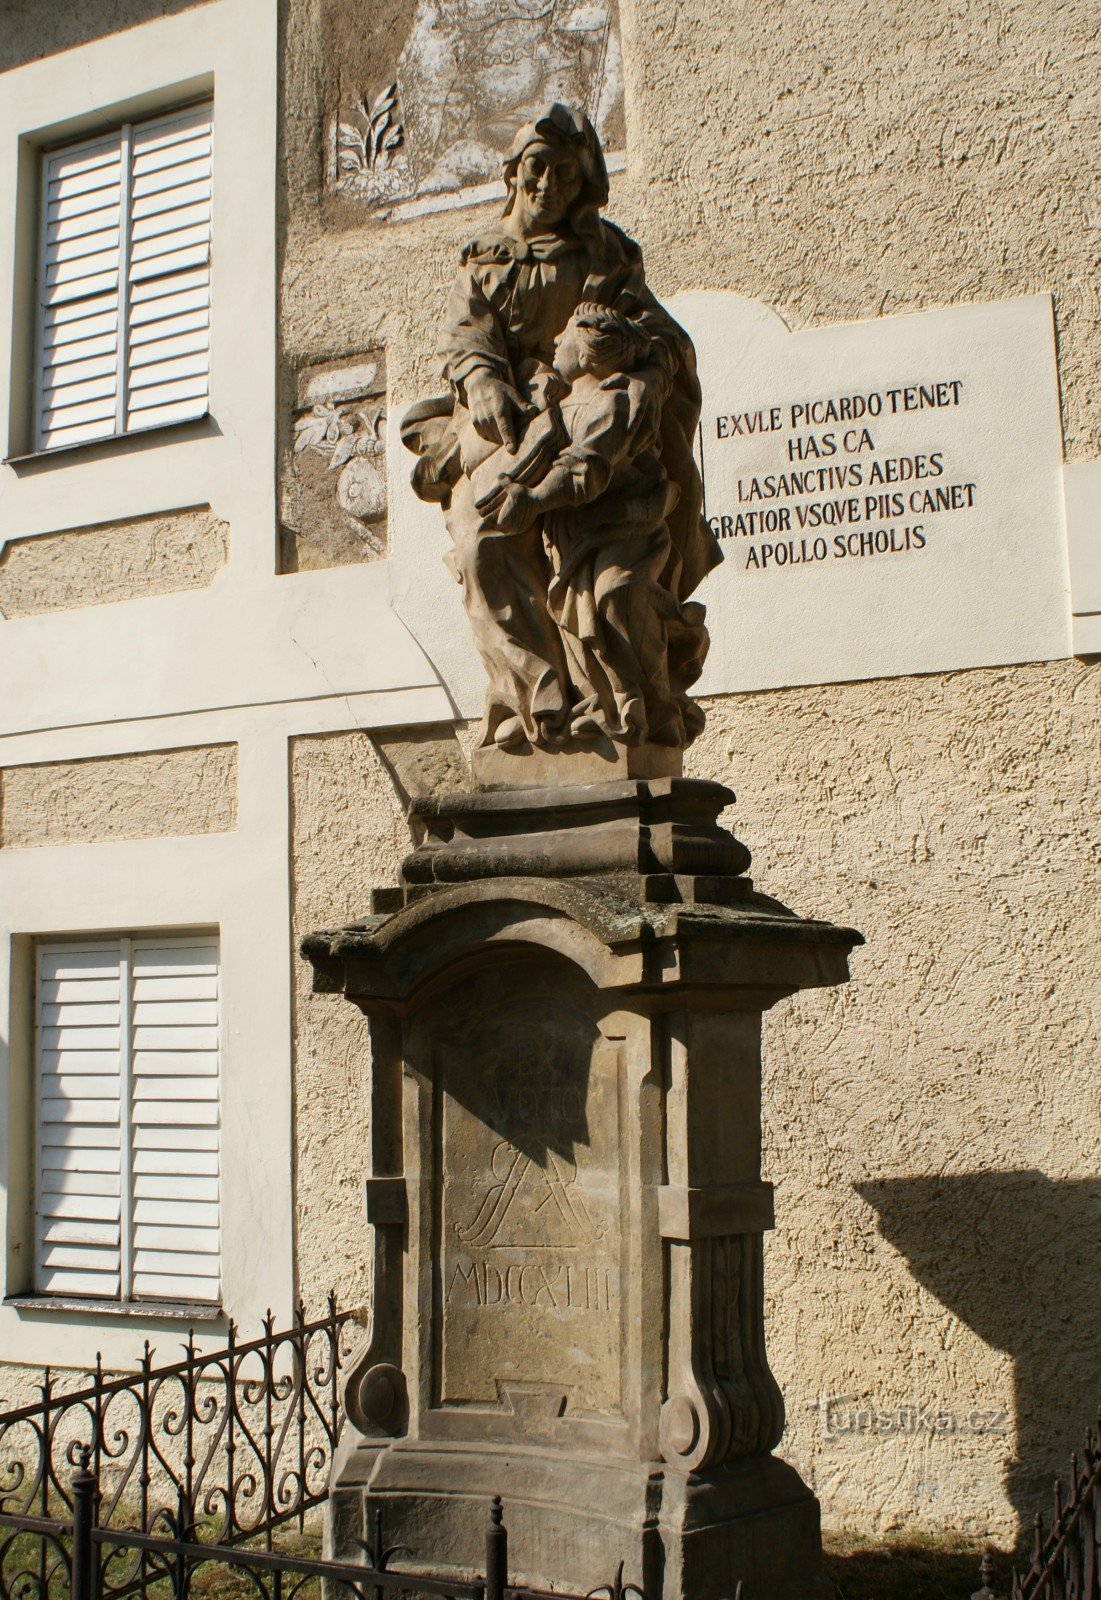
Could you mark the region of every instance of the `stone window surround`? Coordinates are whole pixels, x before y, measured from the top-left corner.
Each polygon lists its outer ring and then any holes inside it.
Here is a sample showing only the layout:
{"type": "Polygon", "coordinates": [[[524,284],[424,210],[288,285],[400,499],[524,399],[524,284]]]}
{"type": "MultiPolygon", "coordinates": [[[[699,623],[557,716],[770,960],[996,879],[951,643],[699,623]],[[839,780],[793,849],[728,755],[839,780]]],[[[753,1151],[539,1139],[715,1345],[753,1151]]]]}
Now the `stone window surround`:
{"type": "MultiPolygon", "coordinates": [[[[191,1323],[222,1323],[227,1318],[220,1300],[200,1303],[182,1299],[164,1300],[154,1297],[109,1299],[75,1293],[45,1293],[37,1288],[37,1244],[35,1208],[37,1195],[39,1070],[35,1050],[36,979],[35,966],[39,945],[73,943],[99,938],[145,939],[151,936],[213,938],[220,950],[220,931],[215,925],[198,925],[151,929],[104,930],[59,941],[54,935],[16,937],[12,942],[11,1049],[7,1121],[17,1141],[24,1144],[27,1154],[23,1172],[11,1170],[9,1186],[9,1262],[17,1254],[21,1265],[8,1273],[8,1290],[2,1303],[23,1312],[44,1313],[64,1318],[80,1315],[166,1319],[191,1323]],[[12,1203],[12,1191],[19,1180],[23,1201],[17,1208],[12,1203]]],[[[122,1196],[123,1228],[132,1226],[133,1197],[122,1196]]],[[[223,1215],[228,1196],[223,1180],[220,1207],[223,1215]]]]}
{"type": "Polygon", "coordinates": [[[124,123],[145,121],[214,97],[214,73],[208,72],[106,105],[96,113],[84,113],[22,134],[19,140],[15,202],[15,288],[11,351],[9,417],[4,464],[17,468],[54,460],[80,459],[155,438],[172,437],[182,428],[190,435],[213,432],[210,407],[204,415],[146,430],[134,430],[107,438],[43,449],[34,446],[34,399],[38,325],[37,284],[39,248],[42,158],[48,151],[118,129],[124,123]]]}

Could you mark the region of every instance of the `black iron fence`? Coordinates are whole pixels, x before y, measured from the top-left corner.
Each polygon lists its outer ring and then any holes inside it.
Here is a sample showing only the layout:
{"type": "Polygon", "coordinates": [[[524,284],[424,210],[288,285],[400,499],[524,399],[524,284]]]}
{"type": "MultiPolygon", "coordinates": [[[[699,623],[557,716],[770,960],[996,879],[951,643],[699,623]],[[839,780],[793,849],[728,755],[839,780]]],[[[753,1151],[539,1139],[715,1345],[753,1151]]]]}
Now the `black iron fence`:
{"type": "Polygon", "coordinates": [[[338,1311],[332,1296],[325,1315],[310,1321],[300,1304],[289,1329],[277,1332],[269,1313],[260,1337],[242,1343],[232,1323],[226,1347],[211,1353],[200,1350],[190,1334],[179,1361],[156,1366],[148,1343],[137,1371],[117,1377],[104,1373],[99,1357],[90,1382],[67,1391],[47,1369],[37,1402],[0,1414],[0,1522],[69,1523],[73,1510],[71,1474],[78,1461],[85,1464],[97,1484],[99,1526],[152,1532],[164,1517],[177,1517],[181,1503],[211,1543],[230,1545],[261,1538],[270,1546],[273,1529],[294,1519],[300,1528],[307,1512],[326,1497],[333,1448],[340,1430],[339,1382],[341,1366],[351,1344],[354,1313],[338,1311]]]}
{"type": "MultiPolygon", "coordinates": [[[[392,1595],[442,1596],[452,1600],[615,1600],[647,1600],[641,1588],[624,1581],[622,1563],[609,1583],[581,1596],[517,1586],[509,1581],[508,1540],[500,1497],[492,1499],[486,1530],[484,1573],[468,1581],[391,1567],[394,1556],[414,1554],[403,1546],[386,1547],[378,1512],[372,1541],[362,1542],[360,1562],[331,1561],[271,1548],[213,1543],[199,1537],[182,1490],[176,1514],[158,1513],[149,1531],[102,1525],[98,1519],[99,1487],[87,1445],[75,1450],[76,1467],[69,1484],[71,1517],[64,1522],[0,1511],[0,1529],[7,1525],[0,1542],[0,1592],[6,1600],[107,1600],[188,1600],[196,1574],[213,1565],[243,1579],[245,1593],[268,1600],[293,1600],[305,1589],[347,1600],[383,1600],[392,1595]],[[7,1561],[8,1551],[18,1551],[14,1564],[7,1561]]],[[[741,1584],[737,1586],[732,1600],[741,1600],[741,1584]]]]}
{"type": "MultiPolygon", "coordinates": [[[[509,1583],[507,1538],[500,1499],[492,1501],[486,1530],[484,1574],[468,1581],[415,1571],[415,1552],[386,1544],[379,1511],[360,1561],[328,1561],[275,1545],[279,1529],[304,1528],[307,1513],[324,1501],[341,1422],[338,1379],[350,1345],[354,1313],[339,1312],[331,1296],[326,1316],[310,1322],[300,1306],[290,1329],[276,1333],[270,1314],[259,1338],[243,1343],[232,1326],[225,1349],[201,1352],[190,1334],[181,1361],[158,1367],[148,1346],[135,1374],[107,1376],[98,1361],[90,1383],[63,1391],[47,1371],[37,1402],[0,1415],[0,1600],[189,1600],[197,1574],[212,1568],[240,1577],[242,1593],[270,1600],[295,1600],[305,1588],[329,1600],[386,1600],[389,1595],[451,1596],[455,1600],[507,1600],[552,1600],[550,1595],[509,1583]]],[[[558,1594],[553,1600],[646,1600],[641,1590],[624,1581],[622,1563],[608,1583],[585,1597],[558,1594]]]]}
{"type": "MultiPolygon", "coordinates": [[[[232,1324],[225,1349],[203,1353],[189,1334],[181,1360],[158,1367],[148,1346],[136,1372],[112,1377],[98,1361],[89,1383],[61,1388],[47,1370],[37,1402],[0,1414],[0,1600],[188,1600],[196,1574],[213,1566],[240,1577],[243,1592],[267,1600],[295,1600],[305,1588],[332,1600],[377,1600],[408,1593],[479,1600],[648,1600],[639,1588],[624,1581],[622,1562],[609,1582],[584,1597],[547,1593],[509,1583],[507,1537],[499,1498],[490,1504],[483,1574],[468,1581],[416,1571],[415,1552],[386,1545],[379,1512],[359,1561],[328,1561],[276,1546],[277,1529],[305,1527],[307,1513],[324,1502],[341,1422],[338,1380],[351,1344],[354,1312],[339,1312],[331,1295],[325,1316],[310,1321],[300,1305],[290,1328],[276,1333],[270,1314],[259,1337],[243,1343],[232,1324]]],[[[1030,1564],[1012,1576],[1008,1600],[1101,1600],[1101,1418],[1096,1432],[1087,1431],[1084,1454],[1072,1456],[1067,1483],[1057,1482],[1051,1528],[1036,1515],[1030,1564]]],[[[985,1556],[975,1600],[1006,1600],[998,1589],[993,1558],[985,1556]]]]}
{"type": "MultiPolygon", "coordinates": [[[[1033,1529],[1031,1562],[1026,1570],[1013,1572],[1009,1600],[1098,1600],[1101,1595],[1101,1416],[1096,1430],[1087,1430],[1083,1457],[1071,1455],[1068,1480],[1055,1482],[1053,1516],[1050,1528],[1045,1531],[1043,1515],[1037,1512],[1033,1529]]],[[[980,1589],[972,1600],[1004,1600],[997,1592],[993,1562],[988,1555],[983,1562],[980,1589]]]]}

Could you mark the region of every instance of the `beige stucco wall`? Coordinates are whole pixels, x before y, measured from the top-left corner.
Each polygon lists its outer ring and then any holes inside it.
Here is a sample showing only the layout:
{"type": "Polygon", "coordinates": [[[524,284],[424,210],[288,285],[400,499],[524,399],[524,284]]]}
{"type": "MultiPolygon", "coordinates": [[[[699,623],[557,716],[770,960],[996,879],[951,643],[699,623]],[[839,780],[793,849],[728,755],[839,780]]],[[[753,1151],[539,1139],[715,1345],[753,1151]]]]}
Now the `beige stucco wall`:
{"type": "Polygon", "coordinates": [[[229,528],[207,506],[41,536],[9,540],[0,553],[0,616],[11,618],[207,587],[228,559],[229,528]]]}
{"type": "Polygon", "coordinates": [[[39,1386],[42,1382],[43,1371],[6,1363],[0,1369],[0,1411],[6,1413],[33,1403],[39,1398],[39,1386]]]}
{"type": "MultiPolygon", "coordinates": [[[[1099,100],[1094,11],[1088,0],[1002,4],[981,0],[964,8],[838,0],[792,9],[743,0],[626,0],[623,19],[629,131],[627,172],[613,178],[609,215],[643,244],[650,281],[660,296],[697,288],[726,288],[770,304],[796,326],[866,318],[922,308],[1043,291],[1055,294],[1068,456],[1074,460],[1101,452],[1101,393],[1093,380],[1101,344],[1101,300],[1089,221],[1094,207],[1093,142],[1099,100]]],[[[460,247],[493,212],[484,206],[398,223],[363,222],[351,230],[325,232],[321,217],[324,105],[318,0],[295,0],[288,6],[284,138],[289,211],[282,288],[282,337],[287,360],[318,360],[385,340],[392,394],[425,393],[435,374],[432,337],[460,247]]]]}
{"type": "Polygon", "coordinates": [[[65,5],[53,5],[45,12],[37,0],[5,0],[3,11],[4,28],[0,32],[0,71],[65,50],[73,49],[105,35],[121,31],[154,19],[189,9],[206,0],[112,0],[106,5],[100,0],[66,0],[65,5]]]}
{"type": "MultiPolygon", "coordinates": [[[[366,1020],[350,1006],[310,993],[310,967],[294,956],[295,1193],[299,1289],[311,1308],[319,1307],[332,1287],[344,1308],[368,1303],[363,1245],[365,1229],[363,1187],[369,1053],[366,1020]]],[[[292,857],[292,933],[295,951],[304,933],[322,926],[337,926],[368,914],[370,887],[394,882],[398,864],[409,846],[402,811],[392,783],[368,736],[358,731],[293,740],[291,745],[292,857]]]]}
{"type": "MultiPolygon", "coordinates": [[[[766,1173],[777,1185],[777,1228],[767,1247],[769,1351],[789,1406],[784,1451],[816,1487],[832,1526],[958,1528],[1011,1540],[1091,1414],[1101,1387],[1101,1363],[1089,1334],[1098,1305],[1101,1191],[1096,1158],[1101,1119],[1093,1084],[1101,882],[1088,805],[1101,683],[1096,668],[1074,662],[712,700],[707,731],[689,758],[690,774],[729,781],[740,795],[727,820],[755,852],[754,881],[801,912],[853,923],[867,935],[847,989],[808,993],[778,1008],[766,1022],[766,1173]]],[[[339,1000],[309,997],[303,968],[296,993],[298,1253],[304,1286],[314,1299],[333,1282],[344,1296],[361,1292],[365,1028],[339,1000]]],[[[407,844],[390,781],[362,734],[297,741],[293,751],[295,934],[363,912],[369,885],[390,883],[407,844]]]]}
{"type": "MultiPolygon", "coordinates": [[[[1101,1230],[1094,1053],[1098,869],[1088,833],[1088,784],[1097,744],[1097,668],[1070,662],[753,695],[715,702],[689,771],[730,781],[740,791],[734,824],[756,853],[758,883],[803,911],[854,923],[868,935],[847,991],[804,995],[768,1021],[766,1111],[769,1175],[778,1185],[778,1228],[767,1251],[772,1355],[790,1406],[785,1450],[818,1489],[829,1523],[1013,1533],[1094,1411],[1101,1375],[1091,1344],[1101,1230]],[[928,1406],[951,1419],[930,1434],[928,1406]]],[[[1044,291],[1054,294],[1068,459],[1101,452],[1101,303],[1088,221],[1095,202],[1091,148],[1100,97],[1093,8],[1086,3],[868,6],[864,0],[779,9],[744,0],[631,0],[624,6],[630,165],[613,183],[609,215],[642,243],[656,292],[727,288],[774,306],[795,327],[1044,291]]],[[[318,0],[288,7],[284,139],[288,200],[281,325],[285,368],[384,341],[392,395],[431,393],[436,377],[432,341],[460,246],[493,213],[485,207],[326,232],[321,209],[324,106],[318,0]]],[[[318,1005],[300,1006],[299,1155],[339,1113],[312,1110],[319,1075],[337,1074],[343,1106],[357,1042],[335,1021],[330,1065],[318,1005]]],[[[329,1213],[324,1241],[300,1223],[303,1272],[354,1248],[360,1202],[341,1165],[344,1206],[329,1213]]],[[[329,863],[310,859],[310,880],[338,888],[352,848],[339,837],[343,811],[311,829],[329,863]]],[[[375,862],[396,860],[392,811],[361,796],[357,807],[376,809],[375,862]]],[[[315,909],[331,921],[347,897],[330,892],[315,909]]]]}
{"type": "Polygon", "coordinates": [[[236,826],[237,750],[233,744],[0,769],[0,848],[14,849],[101,841],[229,832],[236,826]]]}
{"type": "Polygon", "coordinates": [[[690,773],[723,778],[740,794],[729,820],[754,851],[756,883],[804,913],[851,922],[867,935],[847,989],[806,994],[776,1010],[766,1025],[765,1123],[767,1175],[777,1183],[777,1228],[767,1250],[770,1353],[790,1408],[785,1449],[817,1487],[829,1521],[886,1527],[908,1522],[1011,1534],[1014,1509],[1028,1519],[1097,1407],[1101,1365],[1090,1331],[1100,1302],[1101,1186],[1096,1163],[1101,1121],[1095,1085],[1101,884],[1091,792],[1101,687],[1097,666],[1066,663],[723,699],[709,704],[709,726],[689,760],[690,773]],[[914,1402],[949,1417],[936,1437],[903,1415],[914,1402]],[[817,1403],[840,1400],[831,1428],[817,1403]]]}

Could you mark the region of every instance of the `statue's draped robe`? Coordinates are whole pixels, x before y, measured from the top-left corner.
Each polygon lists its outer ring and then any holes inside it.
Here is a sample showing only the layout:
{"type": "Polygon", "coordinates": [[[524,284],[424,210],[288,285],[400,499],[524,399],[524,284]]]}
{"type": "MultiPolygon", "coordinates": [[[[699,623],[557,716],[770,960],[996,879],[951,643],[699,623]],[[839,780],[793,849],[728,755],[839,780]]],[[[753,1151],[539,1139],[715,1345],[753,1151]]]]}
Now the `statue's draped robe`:
{"type": "Polygon", "coordinates": [[[547,603],[564,643],[573,682],[583,696],[579,709],[620,740],[681,746],[687,741],[682,712],[670,682],[668,632],[681,613],[677,602],[660,580],[668,568],[671,545],[666,516],[678,497],[657,457],[664,379],[651,369],[648,374],[617,375],[602,381],[582,378],[560,402],[567,441],[543,487],[555,482],[554,509],[544,512],[544,536],[552,570],[547,603]]]}
{"type": "MultiPolygon", "coordinates": [[[[551,573],[539,525],[522,534],[505,534],[476,505],[469,475],[498,448],[475,433],[466,404],[466,382],[481,369],[512,385],[526,362],[553,363],[554,343],[579,303],[594,300],[637,321],[653,341],[653,360],[663,368],[671,387],[662,409],[657,455],[679,495],[668,519],[669,545],[661,572],[652,576],[680,607],[722,555],[703,519],[701,482],[691,449],[701,405],[692,342],[647,289],[639,247],[613,226],[594,217],[590,232],[518,239],[499,226],[467,246],[446,313],[439,349],[451,397],[413,409],[403,432],[422,458],[413,476],[418,494],[444,502],[453,548],[450,563],[463,588],[464,602],[489,679],[483,739],[490,744],[502,722],[518,716],[529,739],[552,736],[564,727],[575,695],[562,642],[546,602],[551,573]]],[[[673,674],[678,689],[684,689],[698,670],[700,650],[682,638],[673,674]]]]}

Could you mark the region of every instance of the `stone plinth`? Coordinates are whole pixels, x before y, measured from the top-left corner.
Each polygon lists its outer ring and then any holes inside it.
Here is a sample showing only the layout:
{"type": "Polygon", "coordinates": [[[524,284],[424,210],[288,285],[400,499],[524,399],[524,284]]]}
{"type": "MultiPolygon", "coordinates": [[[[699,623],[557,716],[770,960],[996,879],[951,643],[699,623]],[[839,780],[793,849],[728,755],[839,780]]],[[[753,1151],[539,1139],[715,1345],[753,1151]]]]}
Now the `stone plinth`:
{"type": "Polygon", "coordinates": [[[800,989],[844,982],[856,932],[802,919],[752,889],[748,852],[716,823],[731,794],[718,785],[666,778],[552,790],[457,796],[413,805],[416,849],[366,922],[305,940],[317,990],[346,996],[371,1018],[371,1126],[365,1131],[367,1234],[373,1277],[372,1333],[350,1368],[344,1399],[350,1421],[334,1471],[330,1540],[339,1554],[364,1533],[367,1508],[382,1505],[388,1541],[410,1545],[422,1569],[471,1574],[480,1569],[486,1499],[505,1497],[513,1581],[585,1592],[611,1580],[618,1560],[652,1600],[719,1600],[743,1577],[756,1600],[807,1593],[820,1556],[817,1502],[793,1470],[771,1454],[783,1431],[783,1402],[764,1355],[762,1233],[772,1225],[772,1191],[760,1176],[761,1017],[772,1004],[800,989]]]}
{"type": "Polygon", "coordinates": [[[593,785],[627,779],[680,778],[683,770],[683,751],[679,748],[651,744],[623,745],[604,736],[561,749],[526,749],[522,756],[490,746],[474,749],[471,762],[473,781],[481,788],[525,787],[567,783],[593,785]]]}

